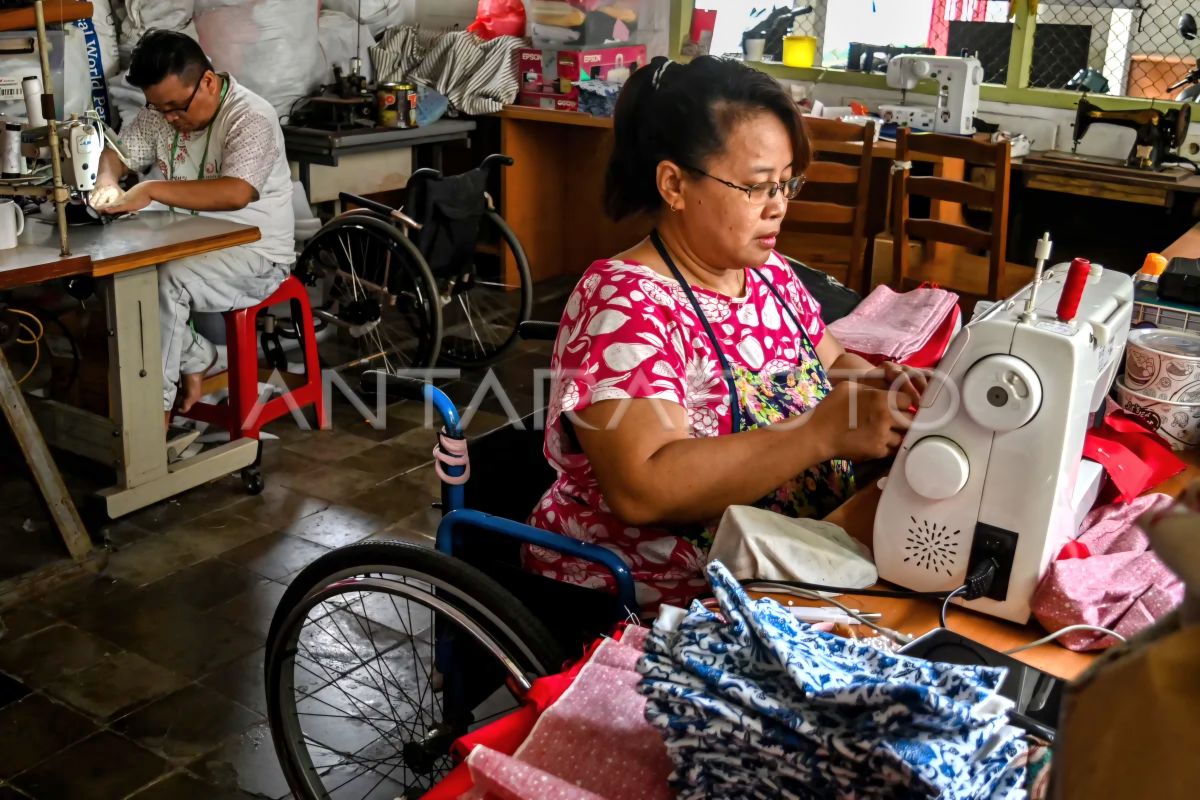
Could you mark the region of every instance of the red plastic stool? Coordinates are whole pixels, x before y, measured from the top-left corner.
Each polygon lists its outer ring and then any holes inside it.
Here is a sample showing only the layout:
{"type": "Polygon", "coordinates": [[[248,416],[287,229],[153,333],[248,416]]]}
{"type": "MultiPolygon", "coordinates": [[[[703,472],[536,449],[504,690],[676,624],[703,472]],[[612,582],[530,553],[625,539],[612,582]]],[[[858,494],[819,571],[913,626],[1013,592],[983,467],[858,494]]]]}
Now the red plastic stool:
{"type": "Polygon", "coordinates": [[[261,428],[268,423],[291,412],[293,408],[315,406],[318,428],[328,428],[328,412],[324,400],[320,366],[318,360],[311,304],[304,283],[291,274],[271,295],[255,306],[224,313],[227,336],[229,397],[227,406],[198,402],[187,412],[178,415],[227,428],[232,440],[243,437],[259,440],[261,428]],[[292,321],[297,327],[304,353],[305,371],[304,383],[264,403],[260,402],[259,389],[258,337],[257,316],[270,307],[283,302],[290,302],[292,321]]]}

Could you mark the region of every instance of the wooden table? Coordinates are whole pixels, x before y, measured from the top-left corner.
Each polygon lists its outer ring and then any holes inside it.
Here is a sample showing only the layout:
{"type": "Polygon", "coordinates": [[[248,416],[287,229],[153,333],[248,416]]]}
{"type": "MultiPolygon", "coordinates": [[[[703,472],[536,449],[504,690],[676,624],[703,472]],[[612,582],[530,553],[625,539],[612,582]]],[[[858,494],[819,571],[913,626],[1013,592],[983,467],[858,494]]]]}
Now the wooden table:
{"type": "Polygon", "coordinates": [[[1189,176],[1177,181],[1165,181],[1133,169],[1115,169],[1079,162],[1048,163],[1044,161],[1030,162],[1023,159],[1012,159],[1012,170],[1021,174],[1025,188],[1166,208],[1172,207],[1177,194],[1200,194],[1200,175],[1189,176]]]}
{"type": "MultiPolygon", "coordinates": [[[[72,257],[60,259],[55,226],[30,219],[17,247],[0,253],[0,289],[35,283],[67,275],[89,274],[99,279],[98,292],[104,302],[109,332],[109,418],[51,400],[35,400],[34,410],[43,436],[55,446],[117,468],[118,484],[99,493],[109,517],[117,517],[252,464],[257,455],[257,441],[238,439],[177,464],[168,465],[162,420],[162,375],[160,350],[157,264],[259,240],[258,228],[207,217],[162,212],[143,212],[137,217],[104,225],[71,228],[72,257]]],[[[63,529],[63,520],[56,518],[75,559],[85,557],[91,543],[63,529]]],[[[16,415],[28,418],[30,412],[18,390],[16,415]]],[[[9,393],[4,394],[6,413],[15,405],[9,393]]],[[[12,378],[9,371],[0,382],[12,378]]]]}
{"type": "MultiPolygon", "coordinates": [[[[882,613],[879,624],[916,637],[939,627],[940,604],[926,600],[882,598],[859,595],[843,595],[838,600],[863,611],[882,613]]],[[[960,606],[952,606],[948,614],[949,628],[995,650],[1002,651],[1031,642],[1046,634],[1034,624],[1020,625],[977,613],[960,606]]],[[[858,540],[871,547],[876,509],[881,493],[876,482],[871,482],[825,519],[843,528],[858,540]]],[[[1020,661],[1065,679],[1075,678],[1095,658],[1095,654],[1074,652],[1052,642],[1014,655],[1020,661]]],[[[1153,490],[1176,496],[1192,481],[1200,479],[1200,451],[1193,450],[1180,454],[1188,466],[1183,473],[1165,482],[1153,490]]],[[[809,601],[789,596],[777,595],[779,602],[801,605],[829,605],[820,601],[809,601]]],[[[869,629],[858,627],[868,636],[869,629]]]]}
{"type": "MultiPolygon", "coordinates": [[[[514,159],[514,166],[501,171],[500,213],[519,239],[529,261],[534,282],[561,275],[579,275],[595,260],[606,258],[631,247],[650,232],[650,222],[636,218],[618,224],[610,221],[603,208],[604,177],[612,147],[612,120],[584,114],[511,106],[500,112],[501,151],[514,159]]],[[[509,262],[505,269],[515,274],[509,262]]]]}

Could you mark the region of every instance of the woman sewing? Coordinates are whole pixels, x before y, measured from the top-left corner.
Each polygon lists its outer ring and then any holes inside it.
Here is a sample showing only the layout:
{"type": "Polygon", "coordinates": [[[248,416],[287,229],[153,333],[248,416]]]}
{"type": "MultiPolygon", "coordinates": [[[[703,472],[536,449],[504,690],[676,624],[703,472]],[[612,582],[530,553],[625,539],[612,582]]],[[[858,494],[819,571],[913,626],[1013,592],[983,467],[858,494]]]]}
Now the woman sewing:
{"type": "MultiPolygon", "coordinates": [[[[705,57],[684,65],[658,58],[634,74],[620,95],[615,114],[615,144],[604,187],[607,212],[616,220],[647,213],[656,221],[652,235],[629,250],[590,266],[569,298],[553,353],[546,453],[559,476],[530,516],[531,524],[619,552],[632,568],[641,605],[684,604],[706,586],[700,574],[716,524],[729,504],[755,505],[796,517],[823,517],[855,491],[852,462],[893,455],[912,419],[907,411],[926,384],[922,375],[891,364],[878,368],[844,350],[822,324],[820,308],[774,248],[789,200],[798,194],[811,156],[799,109],[774,79],[734,61],[705,57]]],[[[585,586],[612,588],[612,576],[596,565],[534,547],[526,555],[526,566],[543,575],[585,586]]]]}

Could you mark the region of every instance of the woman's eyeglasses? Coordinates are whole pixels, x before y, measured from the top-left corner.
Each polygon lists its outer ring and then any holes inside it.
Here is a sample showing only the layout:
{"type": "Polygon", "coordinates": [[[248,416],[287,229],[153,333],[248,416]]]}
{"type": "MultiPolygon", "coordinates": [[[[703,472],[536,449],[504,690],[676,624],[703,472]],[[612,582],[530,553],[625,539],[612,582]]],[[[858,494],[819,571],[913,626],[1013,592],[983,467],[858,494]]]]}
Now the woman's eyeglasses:
{"type": "Polygon", "coordinates": [[[690,170],[724,185],[745,193],[752,205],[761,206],[774,199],[781,193],[788,201],[797,197],[805,181],[804,176],[795,176],[783,182],[761,182],[748,186],[735,183],[719,178],[699,169],[688,167],[690,170]]]}

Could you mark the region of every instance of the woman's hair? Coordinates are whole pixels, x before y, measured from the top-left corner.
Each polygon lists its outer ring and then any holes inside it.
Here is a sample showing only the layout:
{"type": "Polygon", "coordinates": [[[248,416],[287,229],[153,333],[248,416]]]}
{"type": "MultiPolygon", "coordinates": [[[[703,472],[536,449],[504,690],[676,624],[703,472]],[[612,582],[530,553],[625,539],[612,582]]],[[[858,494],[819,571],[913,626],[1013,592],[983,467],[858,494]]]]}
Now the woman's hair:
{"type": "Polygon", "coordinates": [[[735,60],[705,56],[681,65],[660,56],[634,73],[622,90],[615,109],[613,152],[606,172],[605,209],[614,220],[659,209],[662,202],[657,186],[657,166],[663,161],[670,161],[686,169],[702,169],[710,157],[723,151],[727,135],[736,122],[763,111],[776,115],[788,131],[792,142],[794,171],[798,174],[806,169],[812,157],[799,108],[776,80],[735,60]]]}

